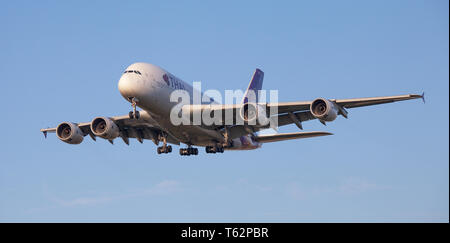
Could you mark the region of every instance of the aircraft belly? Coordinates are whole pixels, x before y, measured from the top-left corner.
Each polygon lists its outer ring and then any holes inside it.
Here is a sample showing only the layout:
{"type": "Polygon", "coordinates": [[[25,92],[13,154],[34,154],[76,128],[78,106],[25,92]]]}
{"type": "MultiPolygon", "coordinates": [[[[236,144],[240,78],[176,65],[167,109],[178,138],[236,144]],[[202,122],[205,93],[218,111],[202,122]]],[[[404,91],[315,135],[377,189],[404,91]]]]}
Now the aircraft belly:
{"type": "Polygon", "coordinates": [[[218,142],[224,142],[222,134],[214,130],[205,129],[198,126],[194,126],[190,125],[187,126],[183,125],[178,126],[172,126],[168,129],[171,134],[184,143],[189,143],[193,145],[204,146],[212,145],[218,142]]]}
{"type": "Polygon", "coordinates": [[[184,125],[174,126],[167,117],[167,116],[155,114],[155,110],[151,109],[145,109],[159,125],[167,132],[178,140],[183,143],[200,146],[208,146],[213,145],[218,142],[224,142],[224,139],[221,133],[215,130],[203,128],[199,126],[189,125],[184,125]]]}

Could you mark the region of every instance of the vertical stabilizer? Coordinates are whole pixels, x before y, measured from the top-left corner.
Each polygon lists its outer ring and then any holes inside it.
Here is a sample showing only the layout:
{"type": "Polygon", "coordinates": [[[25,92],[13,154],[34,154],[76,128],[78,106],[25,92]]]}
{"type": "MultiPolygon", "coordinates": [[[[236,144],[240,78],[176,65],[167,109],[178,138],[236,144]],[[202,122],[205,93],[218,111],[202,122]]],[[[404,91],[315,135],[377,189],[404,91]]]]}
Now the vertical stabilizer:
{"type": "Polygon", "coordinates": [[[264,72],[259,69],[256,69],[245,93],[244,96],[242,103],[254,102],[258,102],[258,91],[262,89],[263,80],[264,76],[264,72]]]}

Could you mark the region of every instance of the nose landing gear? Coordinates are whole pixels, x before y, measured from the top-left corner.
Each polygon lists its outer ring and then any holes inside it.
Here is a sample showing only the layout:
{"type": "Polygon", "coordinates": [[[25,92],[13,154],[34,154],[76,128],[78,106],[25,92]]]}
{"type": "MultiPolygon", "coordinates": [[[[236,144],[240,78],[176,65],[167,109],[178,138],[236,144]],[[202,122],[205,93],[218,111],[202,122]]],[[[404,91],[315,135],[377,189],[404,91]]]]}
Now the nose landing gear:
{"type": "Polygon", "coordinates": [[[130,119],[138,119],[140,118],[140,114],[139,111],[134,111],[136,112],[130,111],[129,114],[130,119]]]}
{"type": "Polygon", "coordinates": [[[136,105],[138,101],[138,99],[133,97],[132,99],[131,97],[131,101],[133,109],[133,110],[129,112],[129,115],[130,119],[138,119],[140,118],[140,114],[139,111],[136,110],[136,105]]]}

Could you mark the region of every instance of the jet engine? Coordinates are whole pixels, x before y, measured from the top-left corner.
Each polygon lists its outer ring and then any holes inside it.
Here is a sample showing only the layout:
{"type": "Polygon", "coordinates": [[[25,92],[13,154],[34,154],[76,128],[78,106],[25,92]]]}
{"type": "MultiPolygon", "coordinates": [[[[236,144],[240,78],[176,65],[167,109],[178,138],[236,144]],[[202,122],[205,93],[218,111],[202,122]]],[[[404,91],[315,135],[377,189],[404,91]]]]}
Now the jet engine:
{"type": "Polygon", "coordinates": [[[117,125],[110,119],[105,117],[97,117],[92,120],[90,127],[93,134],[102,138],[110,140],[117,138],[119,135],[119,129],[117,125]]]}
{"type": "Polygon", "coordinates": [[[323,122],[328,121],[334,121],[338,115],[339,110],[337,106],[332,102],[326,99],[322,98],[318,98],[313,101],[310,107],[310,110],[314,117],[318,119],[323,122]]]}
{"type": "Polygon", "coordinates": [[[266,109],[266,105],[250,103],[246,103],[241,107],[240,112],[240,117],[245,123],[246,124],[251,125],[255,125],[264,126],[269,124],[270,120],[267,116],[266,109]]]}
{"type": "Polygon", "coordinates": [[[56,132],[57,136],[60,140],[69,144],[80,144],[83,140],[84,136],[82,131],[81,130],[76,124],[69,122],[63,122],[57,126],[56,132]]]}

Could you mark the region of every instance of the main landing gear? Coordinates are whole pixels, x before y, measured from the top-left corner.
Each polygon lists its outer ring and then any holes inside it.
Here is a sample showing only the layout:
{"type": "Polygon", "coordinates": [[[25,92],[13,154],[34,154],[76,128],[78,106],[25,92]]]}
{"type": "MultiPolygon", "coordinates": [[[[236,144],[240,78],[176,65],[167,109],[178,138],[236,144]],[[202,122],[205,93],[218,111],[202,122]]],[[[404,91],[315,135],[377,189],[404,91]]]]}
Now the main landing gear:
{"type": "Polygon", "coordinates": [[[158,154],[165,153],[171,153],[172,151],[172,146],[168,145],[169,146],[162,146],[157,148],[157,152],[158,154]]]}
{"type": "Polygon", "coordinates": [[[133,110],[129,112],[129,115],[130,119],[139,119],[140,117],[140,115],[139,111],[136,110],[136,104],[138,100],[137,99],[133,97],[131,100],[132,104],[133,110]]]}
{"type": "Polygon", "coordinates": [[[190,146],[187,147],[189,148],[180,148],[180,155],[184,156],[185,155],[189,156],[190,155],[198,155],[198,150],[197,148],[193,148],[190,146]]]}
{"type": "Polygon", "coordinates": [[[161,138],[163,142],[163,146],[157,148],[157,153],[159,154],[164,153],[168,154],[166,153],[171,153],[172,151],[172,146],[168,145],[167,144],[167,137],[166,135],[162,135],[161,138]]]}
{"type": "Polygon", "coordinates": [[[205,149],[206,153],[222,153],[224,152],[224,148],[220,146],[206,146],[205,149]]]}

